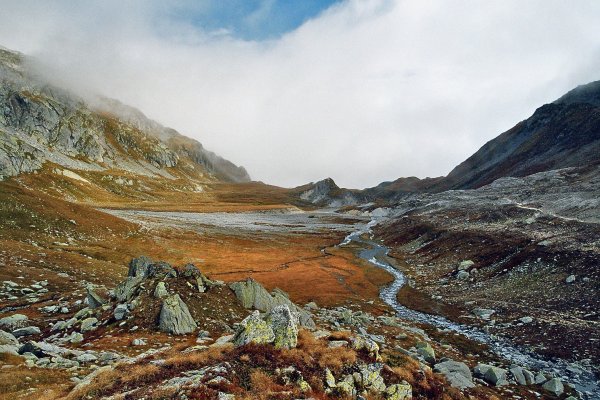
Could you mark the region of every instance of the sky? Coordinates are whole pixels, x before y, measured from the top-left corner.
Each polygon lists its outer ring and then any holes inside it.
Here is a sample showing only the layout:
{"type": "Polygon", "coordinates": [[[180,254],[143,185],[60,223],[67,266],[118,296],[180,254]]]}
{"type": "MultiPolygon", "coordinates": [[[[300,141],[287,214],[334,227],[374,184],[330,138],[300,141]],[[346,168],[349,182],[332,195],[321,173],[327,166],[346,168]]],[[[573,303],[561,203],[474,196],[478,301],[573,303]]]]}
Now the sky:
{"type": "Polygon", "coordinates": [[[487,142],[529,116],[541,105],[552,101],[579,84],[600,80],[600,0],[527,0],[342,0],[338,1],[296,0],[138,0],[68,1],[0,0],[0,45],[34,56],[47,68],[49,78],[81,94],[96,93],[118,99],[143,111],[147,116],[200,141],[207,148],[247,168],[253,179],[290,188],[331,176],[341,187],[362,188],[405,176],[443,176],[487,142]]]}

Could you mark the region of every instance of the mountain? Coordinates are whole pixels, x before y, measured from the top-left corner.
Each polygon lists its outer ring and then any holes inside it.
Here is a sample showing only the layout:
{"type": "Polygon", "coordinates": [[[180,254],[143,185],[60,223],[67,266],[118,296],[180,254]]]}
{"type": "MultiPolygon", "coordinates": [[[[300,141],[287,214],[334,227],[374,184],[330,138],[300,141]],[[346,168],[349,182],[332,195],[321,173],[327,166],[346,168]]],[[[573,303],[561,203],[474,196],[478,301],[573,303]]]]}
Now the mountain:
{"type": "Polygon", "coordinates": [[[47,83],[29,71],[28,64],[36,62],[16,52],[0,48],[0,179],[26,172],[40,171],[46,163],[71,170],[88,171],[118,171],[133,175],[171,179],[181,178],[198,182],[249,182],[250,178],[246,170],[205,149],[202,144],[148,118],[138,110],[110,99],[100,98],[95,102],[86,101],[72,93],[47,83]]]}
{"type": "Polygon", "coordinates": [[[446,177],[420,179],[416,178],[401,178],[392,182],[385,182],[373,188],[365,189],[365,194],[372,198],[390,198],[408,193],[432,193],[455,189],[470,189],[482,187],[501,177],[522,177],[544,171],[600,163],[600,80],[576,88],[551,104],[544,105],[537,109],[531,117],[521,122],[484,145],[478,151],[456,167],[446,177]]]}
{"type": "Polygon", "coordinates": [[[368,198],[358,190],[353,190],[340,188],[331,178],[327,178],[320,181],[297,187],[292,189],[292,193],[299,196],[300,200],[308,202],[319,206],[334,207],[339,207],[349,205],[356,205],[362,202],[368,201],[368,198]]]}

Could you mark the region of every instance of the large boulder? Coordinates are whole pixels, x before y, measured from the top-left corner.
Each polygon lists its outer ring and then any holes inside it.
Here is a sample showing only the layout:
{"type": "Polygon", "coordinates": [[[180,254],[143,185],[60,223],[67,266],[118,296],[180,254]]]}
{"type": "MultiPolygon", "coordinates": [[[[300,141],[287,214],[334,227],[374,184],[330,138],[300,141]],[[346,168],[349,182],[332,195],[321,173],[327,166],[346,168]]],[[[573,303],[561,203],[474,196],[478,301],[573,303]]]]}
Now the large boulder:
{"type": "Polygon", "coordinates": [[[0,331],[0,345],[18,345],[19,343],[18,339],[15,336],[8,332],[1,330],[0,331]]]}
{"type": "Polygon", "coordinates": [[[298,326],[298,318],[296,314],[291,311],[287,305],[281,305],[274,308],[269,314],[267,318],[267,322],[270,326],[274,334],[274,344],[276,348],[293,348],[297,346],[298,326]]]}
{"type": "Polygon", "coordinates": [[[251,278],[249,278],[245,281],[235,282],[229,285],[238,299],[245,308],[258,310],[262,312],[268,313],[274,308],[281,305],[287,305],[291,311],[297,313],[300,325],[312,329],[316,326],[310,313],[294,304],[285,292],[279,289],[275,289],[271,294],[259,283],[251,278]]]}
{"type": "Polygon", "coordinates": [[[270,325],[260,317],[260,312],[256,310],[243,320],[239,325],[234,336],[233,341],[236,346],[245,345],[252,342],[252,343],[263,344],[272,343],[275,339],[275,333],[270,325]]]}
{"type": "Polygon", "coordinates": [[[434,368],[434,372],[443,374],[452,386],[461,389],[471,388],[475,386],[473,382],[471,372],[468,366],[464,363],[451,360],[448,360],[435,364],[434,368]]]}
{"type": "Polygon", "coordinates": [[[507,370],[497,367],[490,365],[480,363],[475,367],[473,371],[475,376],[483,379],[487,382],[495,386],[500,386],[508,384],[507,377],[507,370]]]}
{"type": "Polygon", "coordinates": [[[0,319],[0,329],[4,329],[12,331],[13,330],[27,325],[30,319],[26,315],[20,314],[13,314],[13,315],[0,319]]]}
{"type": "Polygon", "coordinates": [[[159,328],[161,331],[177,335],[190,333],[197,329],[197,325],[191,315],[187,306],[183,301],[178,294],[177,294],[164,298],[159,319],[159,328]]]}
{"type": "Polygon", "coordinates": [[[544,383],[542,387],[556,396],[560,396],[564,391],[564,387],[560,379],[556,378],[553,378],[544,383]]]}

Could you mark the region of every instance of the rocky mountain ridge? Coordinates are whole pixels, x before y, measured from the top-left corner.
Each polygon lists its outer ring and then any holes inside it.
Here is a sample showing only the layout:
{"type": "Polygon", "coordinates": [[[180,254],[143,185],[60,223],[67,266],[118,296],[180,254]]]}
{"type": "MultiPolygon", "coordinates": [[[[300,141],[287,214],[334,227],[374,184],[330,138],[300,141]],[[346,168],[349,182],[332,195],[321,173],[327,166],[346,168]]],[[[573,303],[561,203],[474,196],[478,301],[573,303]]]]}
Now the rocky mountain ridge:
{"type": "Polygon", "coordinates": [[[243,167],[239,167],[204,148],[199,142],[184,136],[149,119],[139,111],[111,99],[101,99],[93,105],[73,94],[42,81],[29,70],[26,63],[33,62],[21,54],[0,48],[0,177],[4,178],[41,169],[46,162],[72,170],[96,171],[119,170],[136,175],[157,176],[169,179],[176,176],[205,181],[247,182],[251,180],[243,167]]]}

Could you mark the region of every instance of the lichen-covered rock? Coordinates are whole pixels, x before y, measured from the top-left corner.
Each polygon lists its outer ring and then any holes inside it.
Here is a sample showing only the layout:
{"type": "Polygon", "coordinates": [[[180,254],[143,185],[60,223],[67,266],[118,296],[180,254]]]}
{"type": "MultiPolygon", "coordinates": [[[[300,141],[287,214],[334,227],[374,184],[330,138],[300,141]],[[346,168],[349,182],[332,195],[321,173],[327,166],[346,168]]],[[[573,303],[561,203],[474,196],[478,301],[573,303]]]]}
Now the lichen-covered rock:
{"type": "Polygon", "coordinates": [[[0,345],[18,345],[19,343],[18,339],[15,336],[8,332],[1,330],[0,331],[0,345]]]}
{"type": "Polygon", "coordinates": [[[123,319],[128,315],[129,311],[129,310],[126,304],[120,304],[115,307],[113,314],[114,318],[118,321],[122,320],[123,319]]]}
{"type": "Polygon", "coordinates": [[[252,343],[263,344],[272,343],[275,339],[275,333],[270,325],[260,317],[260,313],[256,310],[242,321],[239,325],[233,339],[235,345],[238,346],[245,345],[252,342],[252,343]]]}
{"type": "Polygon", "coordinates": [[[412,388],[410,384],[403,382],[404,383],[391,385],[386,389],[386,400],[399,400],[412,399],[412,388]]]}
{"type": "Polygon", "coordinates": [[[326,368],[325,371],[325,383],[327,388],[332,388],[336,387],[336,381],[334,376],[329,368],[326,368]]]}
{"type": "Polygon", "coordinates": [[[379,350],[379,346],[376,342],[369,338],[361,336],[357,336],[353,338],[352,337],[351,342],[352,348],[357,351],[366,351],[370,356],[376,360],[380,360],[379,350]]]}
{"type": "Polygon", "coordinates": [[[83,332],[94,330],[97,328],[98,320],[98,319],[94,317],[90,317],[85,319],[81,322],[80,330],[83,332]]]}
{"type": "Polygon", "coordinates": [[[197,325],[191,315],[187,306],[183,301],[178,294],[177,294],[164,298],[159,318],[159,329],[164,332],[178,335],[190,333],[197,329],[197,325]]]}
{"type": "Polygon", "coordinates": [[[154,297],[160,299],[168,296],[169,295],[165,282],[161,281],[156,285],[154,292],[154,297]]]}
{"type": "Polygon", "coordinates": [[[310,313],[294,304],[289,298],[286,293],[279,289],[275,289],[271,294],[258,282],[250,278],[245,281],[235,282],[229,285],[243,306],[248,309],[255,309],[267,313],[279,305],[286,305],[294,312],[298,314],[300,325],[312,329],[316,326],[310,313]]]}
{"type": "Polygon", "coordinates": [[[105,304],[106,302],[103,298],[96,293],[92,286],[88,285],[86,288],[87,294],[87,300],[88,306],[92,309],[98,308],[105,304]]]}
{"type": "Polygon", "coordinates": [[[11,333],[17,338],[25,336],[36,335],[40,334],[41,332],[40,328],[39,328],[35,326],[26,326],[28,327],[24,327],[16,329],[11,333]]]}
{"type": "Polygon", "coordinates": [[[267,318],[267,322],[270,326],[275,336],[274,341],[275,348],[287,348],[287,349],[296,347],[297,343],[298,329],[298,320],[297,315],[290,311],[290,308],[286,305],[281,305],[274,308],[269,314],[267,318]]]}
{"type": "Polygon", "coordinates": [[[160,261],[160,262],[151,263],[147,268],[146,276],[149,278],[158,278],[160,279],[173,278],[177,277],[177,271],[169,264],[165,262],[160,261]]]}
{"type": "Polygon", "coordinates": [[[359,380],[355,379],[355,382],[358,387],[367,390],[377,393],[385,392],[386,386],[383,378],[381,375],[382,364],[371,364],[362,366],[359,371],[359,380]]]}
{"type": "Polygon", "coordinates": [[[416,344],[417,353],[422,356],[425,360],[426,362],[431,363],[435,363],[436,359],[435,352],[434,350],[429,343],[424,342],[420,342],[416,344]]]}

